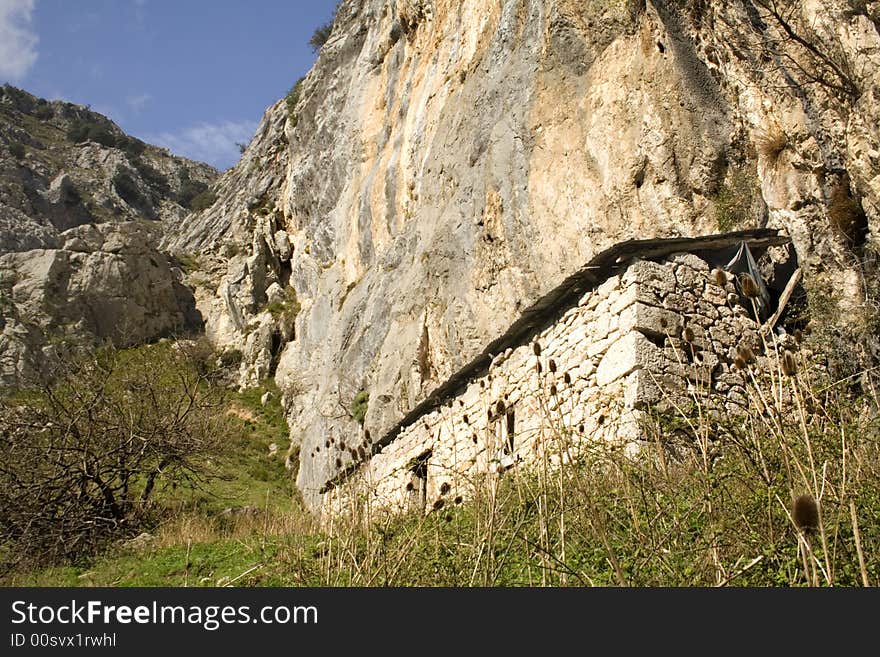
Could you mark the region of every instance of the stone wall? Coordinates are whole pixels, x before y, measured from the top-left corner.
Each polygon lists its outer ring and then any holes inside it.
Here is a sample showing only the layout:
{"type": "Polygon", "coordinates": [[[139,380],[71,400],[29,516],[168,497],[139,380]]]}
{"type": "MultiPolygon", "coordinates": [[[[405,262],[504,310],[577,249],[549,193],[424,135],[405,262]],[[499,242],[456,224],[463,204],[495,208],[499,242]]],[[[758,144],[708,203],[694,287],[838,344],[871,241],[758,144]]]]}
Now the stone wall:
{"type": "Polygon", "coordinates": [[[587,441],[609,441],[633,447],[646,437],[644,421],[652,409],[676,409],[690,401],[708,401],[710,406],[747,404],[740,367],[759,350],[759,327],[745,308],[750,302],[737,293],[732,277],[692,254],[677,254],[659,262],[636,260],[583,297],[550,326],[495,357],[487,373],[472,380],[460,394],[406,426],[396,438],[323,494],[323,514],[360,514],[368,501],[371,513],[437,509],[466,500],[481,480],[515,466],[553,465],[574,456],[587,441]]]}

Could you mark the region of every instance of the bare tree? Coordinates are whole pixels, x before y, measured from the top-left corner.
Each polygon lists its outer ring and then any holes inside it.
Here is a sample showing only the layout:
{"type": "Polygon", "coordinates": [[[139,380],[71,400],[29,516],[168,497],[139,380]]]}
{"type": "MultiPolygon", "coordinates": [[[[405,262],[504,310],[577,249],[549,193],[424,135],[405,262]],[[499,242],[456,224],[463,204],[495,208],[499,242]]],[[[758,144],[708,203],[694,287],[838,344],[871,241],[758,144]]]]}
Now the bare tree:
{"type": "Polygon", "coordinates": [[[838,44],[830,38],[823,39],[815,32],[815,26],[804,18],[801,0],[744,0],[748,9],[751,4],[759,16],[753,16],[753,24],[763,32],[765,54],[784,64],[797,75],[801,84],[822,86],[842,100],[851,103],[859,98],[860,93],[851,64],[838,44]]]}
{"type": "Polygon", "coordinates": [[[209,474],[207,460],[223,448],[222,414],[216,412],[220,402],[215,387],[207,384],[208,375],[189,354],[169,343],[121,351],[108,346],[91,355],[68,355],[58,362],[51,379],[39,386],[0,398],[0,525],[0,562],[36,564],[72,560],[92,553],[111,537],[136,530],[159,484],[189,480],[197,482],[209,474]]]}

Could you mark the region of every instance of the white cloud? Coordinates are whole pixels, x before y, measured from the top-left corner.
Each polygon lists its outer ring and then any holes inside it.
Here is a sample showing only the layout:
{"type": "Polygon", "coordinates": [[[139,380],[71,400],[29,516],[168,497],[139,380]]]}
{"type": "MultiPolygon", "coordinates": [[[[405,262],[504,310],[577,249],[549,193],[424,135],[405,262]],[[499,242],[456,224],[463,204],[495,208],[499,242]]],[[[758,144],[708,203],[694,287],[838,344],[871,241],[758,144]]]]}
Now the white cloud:
{"type": "Polygon", "coordinates": [[[135,95],[129,96],[126,101],[128,105],[135,114],[141,113],[145,108],[148,102],[152,99],[151,95],[147,93],[135,95]]]}
{"type": "Polygon", "coordinates": [[[4,78],[14,82],[24,78],[36,62],[38,55],[36,48],[38,38],[31,28],[32,16],[36,0],[0,0],[0,79],[4,78]]]}
{"type": "Polygon", "coordinates": [[[221,169],[228,168],[240,158],[240,153],[236,143],[249,143],[258,126],[257,121],[244,121],[228,121],[212,124],[205,123],[174,133],[167,132],[145,137],[146,141],[169,148],[172,152],[192,159],[207,162],[221,169]]]}

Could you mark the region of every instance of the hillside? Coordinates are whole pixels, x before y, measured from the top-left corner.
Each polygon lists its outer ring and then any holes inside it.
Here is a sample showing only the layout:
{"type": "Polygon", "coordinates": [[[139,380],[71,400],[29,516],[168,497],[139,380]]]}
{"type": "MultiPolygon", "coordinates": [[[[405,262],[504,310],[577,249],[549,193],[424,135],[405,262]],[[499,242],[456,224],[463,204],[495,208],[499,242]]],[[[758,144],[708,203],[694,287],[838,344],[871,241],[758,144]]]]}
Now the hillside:
{"type": "Polygon", "coordinates": [[[15,382],[32,376],[44,360],[42,350],[57,339],[91,342],[108,338],[127,345],[151,340],[183,327],[200,325],[191,296],[172,269],[174,264],[157,249],[163,233],[174,229],[191,209],[211,198],[209,187],[218,173],[212,167],[180,158],[126,135],[107,118],[84,107],[57,101],[49,102],[7,85],[0,90],[0,363],[0,382],[15,382]]]}

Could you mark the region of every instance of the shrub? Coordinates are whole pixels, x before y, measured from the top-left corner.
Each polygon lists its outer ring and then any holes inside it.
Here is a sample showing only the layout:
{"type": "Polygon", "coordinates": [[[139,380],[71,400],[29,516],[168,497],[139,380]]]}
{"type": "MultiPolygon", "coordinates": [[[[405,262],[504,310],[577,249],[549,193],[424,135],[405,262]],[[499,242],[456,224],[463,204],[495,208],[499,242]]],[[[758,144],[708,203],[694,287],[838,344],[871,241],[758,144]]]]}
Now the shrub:
{"type": "Polygon", "coordinates": [[[136,158],[143,154],[146,147],[145,143],[135,138],[124,136],[119,141],[119,147],[123,149],[128,154],[130,158],[136,158]]]}
{"type": "Polygon", "coordinates": [[[94,122],[75,121],[68,130],[67,135],[68,139],[76,143],[80,143],[86,141],[92,141],[111,148],[117,146],[117,137],[110,130],[107,126],[100,125],[94,122]]]}
{"type": "Polygon", "coordinates": [[[328,40],[332,33],[333,27],[333,21],[330,21],[316,28],[308,42],[314,53],[318,52],[328,40]]]}
{"type": "Polygon", "coordinates": [[[355,396],[351,405],[350,410],[351,416],[358,424],[363,425],[368,408],[369,394],[367,391],[361,390],[355,396]]]}
{"type": "Polygon", "coordinates": [[[12,156],[19,160],[24,158],[26,153],[24,145],[17,141],[13,142],[9,145],[9,149],[12,156]]]}
{"type": "Polygon", "coordinates": [[[849,247],[858,247],[864,244],[868,231],[868,222],[867,217],[861,205],[853,196],[848,179],[845,178],[835,185],[830,196],[827,212],[830,224],[835,233],[846,241],[849,247]]]}
{"type": "Polygon", "coordinates": [[[180,184],[180,189],[177,195],[177,199],[180,205],[189,208],[193,199],[208,189],[208,185],[204,182],[191,180],[189,169],[182,167],[178,172],[178,176],[180,184]]]}
{"type": "Polygon", "coordinates": [[[170,188],[168,179],[164,174],[153,167],[141,158],[134,158],[132,163],[143,180],[153,189],[163,196],[170,194],[170,188]]]}
{"type": "Polygon", "coordinates": [[[759,224],[761,219],[758,215],[763,202],[758,184],[757,174],[753,166],[733,167],[728,171],[724,182],[720,185],[713,201],[715,218],[720,232],[728,232],[759,224]]]}
{"type": "Polygon", "coordinates": [[[31,114],[34,110],[36,104],[33,96],[26,92],[7,84],[3,86],[3,95],[10,100],[17,110],[26,114],[31,114]]]}
{"type": "Polygon", "coordinates": [[[214,205],[217,199],[216,193],[209,189],[207,189],[197,194],[190,202],[188,208],[195,212],[202,211],[214,205]]]}
{"type": "Polygon", "coordinates": [[[41,99],[37,102],[37,106],[33,113],[34,117],[42,121],[46,121],[54,117],[54,111],[51,105],[46,101],[41,99]]]}
{"type": "Polygon", "coordinates": [[[117,194],[130,206],[135,207],[141,207],[146,204],[146,200],[141,193],[132,177],[126,171],[119,171],[113,177],[112,182],[117,194]]]}
{"type": "Polygon", "coordinates": [[[237,367],[242,361],[244,357],[243,352],[238,349],[226,349],[219,355],[219,361],[222,367],[227,368],[237,367]]]}
{"type": "Polygon", "coordinates": [[[0,467],[0,554],[4,560],[33,564],[75,561],[93,554],[115,536],[134,533],[147,514],[151,498],[160,485],[204,480],[210,476],[209,459],[221,453],[225,442],[217,411],[221,400],[184,352],[167,343],[123,351],[108,346],[93,354],[66,357],[58,361],[46,382],[16,396],[0,398],[0,442],[4,456],[0,467]]]}

